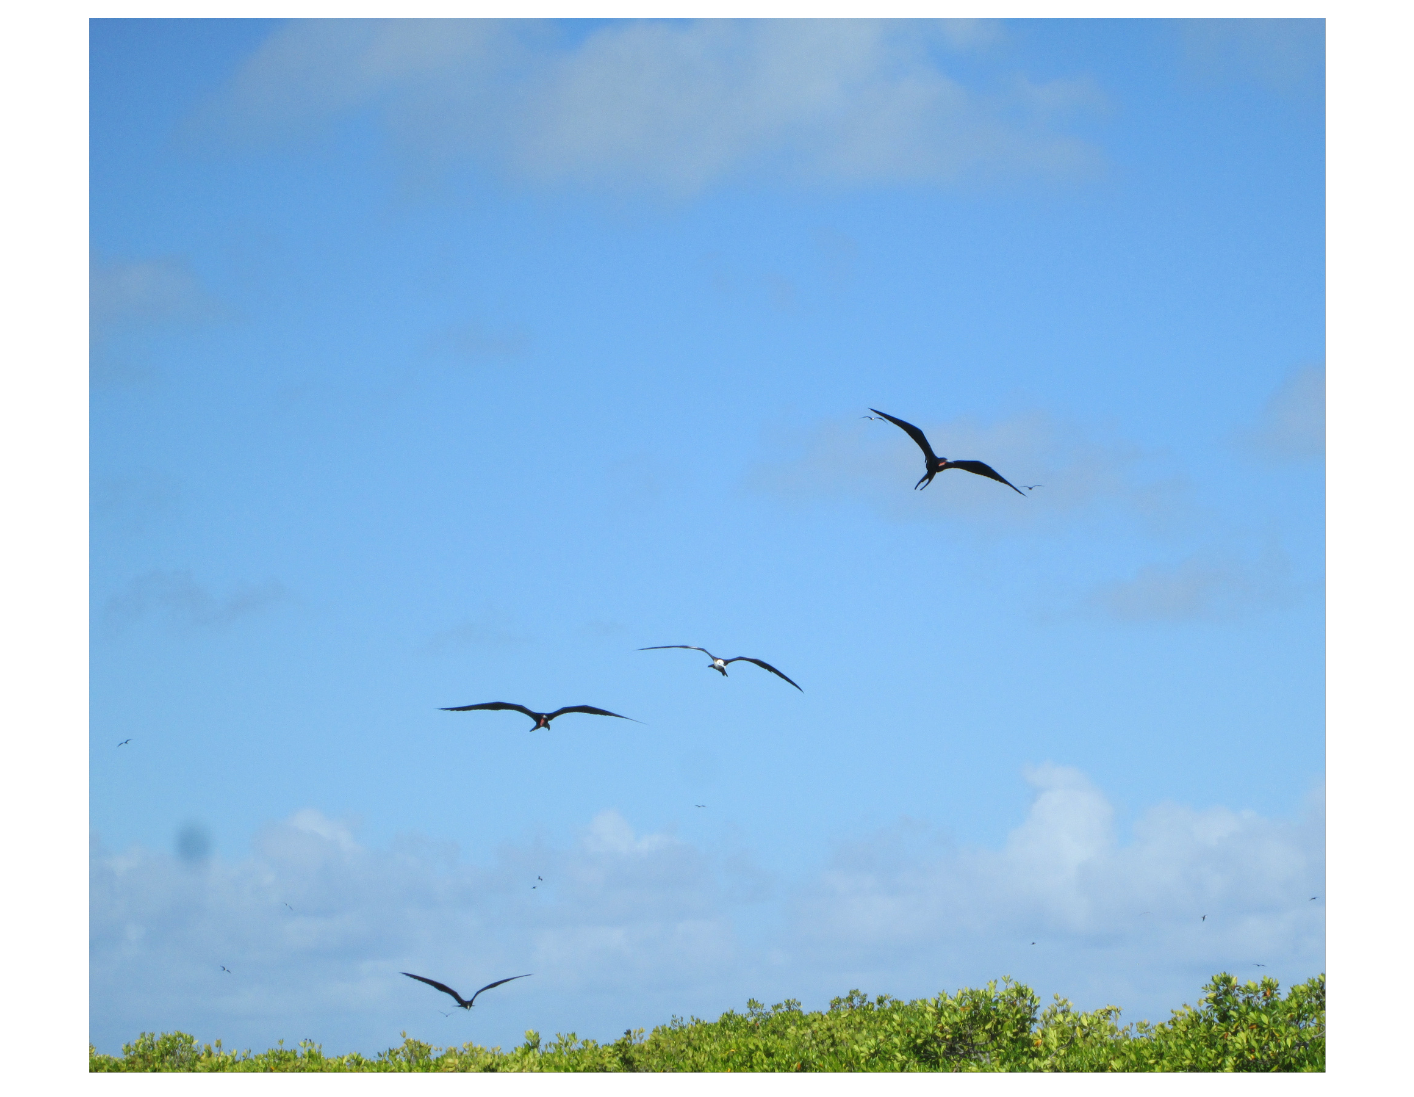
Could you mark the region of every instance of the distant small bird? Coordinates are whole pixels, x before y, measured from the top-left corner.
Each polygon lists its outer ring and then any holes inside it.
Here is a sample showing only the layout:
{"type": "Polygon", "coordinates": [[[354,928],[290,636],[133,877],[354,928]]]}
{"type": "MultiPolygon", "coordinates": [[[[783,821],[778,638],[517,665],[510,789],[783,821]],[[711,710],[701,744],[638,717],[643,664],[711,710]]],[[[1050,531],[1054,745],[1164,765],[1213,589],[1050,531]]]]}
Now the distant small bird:
{"type": "Polygon", "coordinates": [[[295,909],[289,904],[286,901],[281,904],[285,906],[293,913],[295,909]]]}
{"type": "Polygon", "coordinates": [[[1034,940],[1030,943],[1033,947],[1036,943],[1034,940]]]}
{"type": "Polygon", "coordinates": [[[118,747],[122,747],[121,746],[131,742],[131,738],[128,738],[117,744],[118,747]]]}
{"type": "Polygon", "coordinates": [[[518,704],[502,702],[490,702],[442,709],[442,711],[509,710],[519,711],[536,721],[531,731],[549,727],[550,721],[566,713],[582,713],[614,717],[639,722],[633,719],[601,709],[585,705],[563,707],[551,713],[536,712],[518,704]]]}
{"type": "Polygon", "coordinates": [[[870,420],[879,421],[885,421],[882,417],[878,416],[870,415],[866,415],[859,418],[870,420]]]}
{"type": "Polygon", "coordinates": [[[1266,964],[1260,963],[1255,963],[1254,966],[1263,967],[1267,966],[1266,964]]]}
{"type": "Polygon", "coordinates": [[[445,1017],[450,1017],[453,1011],[446,1011],[436,1010],[440,1013],[445,1017]]]}
{"type": "Polygon", "coordinates": [[[637,650],[653,650],[678,649],[697,650],[709,655],[711,660],[710,669],[716,670],[725,677],[727,676],[726,666],[732,662],[741,661],[747,661],[765,669],[786,681],[799,690],[803,691],[796,683],[780,671],[762,660],[751,657],[739,656],[725,659],[714,656],[704,648],[690,645],[661,645],[642,648],[637,650]]]}
{"type": "Polygon", "coordinates": [[[925,473],[915,485],[915,490],[926,488],[938,473],[950,468],[956,468],[993,479],[1004,484],[1025,497],[1025,493],[1012,484],[985,463],[975,460],[950,460],[938,457],[933,451],[925,435],[918,427],[875,409],[871,410],[903,429],[923,451],[925,458],[925,473]]]}
{"type": "Polygon", "coordinates": [[[529,975],[522,975],[499,980],[482,987],[472,995],[470,1000],[463,999],[455,990],[437,981],[410,973],[401,972],[407,976],[423,982],[453,997],[460,1007],[469,1010],[474,1004],[475,998],[486,990],[520,978],[529,977],[529,975]]]}
{"type": "Polygon", "coordinates": [[[543,877],[537,876],[537,880],[541,882],[543,882],[543,877]]]}
{"type": "Polygon", "coordinates": [[[1205,922],[1206,918],[1206,914],[1199,920],[1205,922]]]}
{"type": "Polygon", "coordinates": [[[1027,491],[1031,491],[1038,487],[1045,485],[1040,484],[1035,484],[1033,485],[1020,485],[1027,491]]]}
{"type": "Polygon", "coordinates": [[[1312,896],[1309,901],[1313,901],[1319,898],[1319,896],[1312,896]]]}
{"type": "Polygon", "coordinates": [[[223,965],[221,965],[221,970],[227,973],[232,973],[230,970],[223,965]]]}
{"type": "Polygon", "coordinates": [[[697,808],[704,808],[708,805],[700,804],[693,805],[697,808]]]}

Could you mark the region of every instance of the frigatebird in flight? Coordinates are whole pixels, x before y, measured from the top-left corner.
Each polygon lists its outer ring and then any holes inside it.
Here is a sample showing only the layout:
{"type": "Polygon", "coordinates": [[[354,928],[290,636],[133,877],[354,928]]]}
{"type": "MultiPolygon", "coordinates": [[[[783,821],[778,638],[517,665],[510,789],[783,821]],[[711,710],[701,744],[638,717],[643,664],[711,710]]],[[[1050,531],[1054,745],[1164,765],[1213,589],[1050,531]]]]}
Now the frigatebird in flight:
{"type": "Polygon", "coordinates": [[[131,742],[131,738],[129,738],[124,740],[117,744],[118,747],[122,747],[121,746],[131,742]]]}
{"type": "Polygon", "coordinates": [[[551,713],[536,712],[518,704],[502,702],[489,702],[457,707],[443,708],[442,711],[514,710],[531,717],[536,722],[530,731],[549,727],[550,721],[565,713],[583,713],[627,719],[633,722],[641,722],[598,708],[586,705],[563,707],[551,713]]]}
{"type": "Polygon", "coordinates": [[[444,984],[431,979],[405,972],[401,972],[405,975],[423,982],[451,996],[461,1008],[468,1009],[472,1008],[476,997],[486,990],[520,978],[529,977],[529,975],[522,975],[499,980],[486,985],[473,994],[470,1000],[463,999],[456,991],[444,984]]]}
{"type": "Polygon", "coordinates": [[[993,479],[1006,485],[1025,498],[1026,493],[1017,488],[988,465],[978,460],[950,460],[938,457],[933,451],[924,433],[916,426],[872,408],[870,409],[904,430],[922,450],[925,457],[925,473],[915,485],[915,490],[927,487],[937,473],[952,468],[956,468],[993,479]]]}
{"type": "Polygon", "coordinates": [[[713,655],[705,649],[690,645],[662,645],[642,648],[637,650],[648,650],[679,649],[697,650],[709,655],[711,660],[710,669],[715,669],[725,677],[727,676],[726,665],[736,661],[747,661],[765,669],[781,678],[799,690],[803,691],[798,685],[779,670],[759,659],[741,656],[724,659],[713,655]]]}

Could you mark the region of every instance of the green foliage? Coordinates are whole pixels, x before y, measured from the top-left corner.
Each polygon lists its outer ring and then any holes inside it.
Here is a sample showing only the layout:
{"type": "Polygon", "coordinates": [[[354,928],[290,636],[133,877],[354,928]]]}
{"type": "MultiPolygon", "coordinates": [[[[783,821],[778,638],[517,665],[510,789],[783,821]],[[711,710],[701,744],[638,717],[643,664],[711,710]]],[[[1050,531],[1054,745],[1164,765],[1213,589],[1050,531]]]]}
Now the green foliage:
{"type": "Polygon", "coordinates": [[[828,1012],[803,1012],[798,1001],[789,999],[769,1008],[751,998],[743,1015],[730,1010],[715,1021],[676,1018],[646,1034],[637,1028],[608,1045],[562,1033],[545,1046],[538,1031],[526,1031],[524,1044],[508,1052],[471,1044],[441,1049],[402,1034],[403,1043],[369,1059],[357,1054],[327,1058],[312,1041],[259,1053],[223,1051],[221,1042],[201,1046],[188,1033],[143,1034],[117,1058],[90,1051],[90,1071],[193,1072],[529,1072],[1044,1071],[1323,1071],[1325,1067],[1325,975],[1292,988],[1283,999],[1274,979],[1239,985],[1231,975],[1219,974],[1207,985],[1196,1009],[1184,1005],[1168,1022],[1119,1027],[1116,1006],[1080,1013],[1059,996],[1040,1014],[1035,992],[1011,980],[906,1003],[883,994],[871,1000],[858,989],[831,1001],[828,1012]]]}

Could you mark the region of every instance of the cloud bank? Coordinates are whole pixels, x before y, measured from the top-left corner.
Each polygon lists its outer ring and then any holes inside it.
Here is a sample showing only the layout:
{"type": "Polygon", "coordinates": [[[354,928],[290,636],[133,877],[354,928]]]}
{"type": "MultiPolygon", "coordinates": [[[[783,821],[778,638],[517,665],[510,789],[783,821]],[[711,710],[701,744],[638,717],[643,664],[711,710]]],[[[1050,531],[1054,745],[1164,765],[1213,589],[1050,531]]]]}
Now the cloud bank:
{"type": "Polygon", "coordinates": [[[952,73],[958,53],[982,51],[1001,34],[998,24],[962,21],[754,20],[615,21],[591,27],[557,23],[476,20],[362,21],[294,22],[276,31],[246,63],[226,90],[190,126],[192,134],[217,134],[240,141],[270,142],[302,135],[343,113],[374,110],[392,144],[425,165],[476,159],[514,179],[542,184],[574,183],[683,197],[742,175],[765,175],[791,182],[851,186],[946,183],[993,174],[1068,175],[1092,171],[1100,161],[1096,149],[1069,131],[1073,122],[1104,110],[1102,93],[1087,79],[1033,81],[1018,72],[998,74],[970,86],[952,73]]]}
{"type": "Polygon", "coordinates": [[[248,856],[194,861],[138,848],[114,853],[95,837],[90,856],[91,1040],[111,1052],[142,1030],[182,1030],[242,1047],[313,1038],[330,1049],[374,1051],[398,1042],[401,1030],[435,1042],[517,1043],[524,1028],[608,1038],[679,1015],[711,1016],[755,998],[799,997],[810,1009],[853,987],[914,997],[1013,973],[1042,992],[1061,991],[1087,1007],[1113,1001],[1131,1019],[1162,1019],[1219,969],[1251,977],[1259,963],[1286,983],[1324,970],[1324,893],[1324,795],[1314,794],[1297,820],[1282,821],[1220,807],[1153,806],[1121,842],[1110,801],[1077,770],[1049,763],[1026,771],[1034,803],[1000,848],[960,847],[923,824],[909,820],[836,849],[826,863],[787,881],[761,869],[740,849],[703,847],[667,833],[639,833],[619,812],[606,807],[565,847],[537,839],[475,848],[469,861],[456,846],[405,836],[378,850],[358,842],[353,824],[307,808],[259,833],[248,856]],[[512,974],[535,973],[469,1017],[440,1017],[447,1005],[403,970],[469,986],[512,974]]]}

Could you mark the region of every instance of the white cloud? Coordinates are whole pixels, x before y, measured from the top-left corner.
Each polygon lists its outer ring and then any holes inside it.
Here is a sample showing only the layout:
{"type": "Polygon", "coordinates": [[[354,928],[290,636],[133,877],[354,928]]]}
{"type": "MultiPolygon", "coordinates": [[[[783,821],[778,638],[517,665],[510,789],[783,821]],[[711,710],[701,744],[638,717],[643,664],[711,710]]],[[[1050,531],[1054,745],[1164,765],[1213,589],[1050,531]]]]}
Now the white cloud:
{"type": "Polygon", "coordinates": [[[1254,79],[1277,91],[1288,92],[1313,82],[1323,68],[1325,45],[1325,22],[1320,19],[1182,19],[1177,25],[1184,55],[1193,74],[1205,83],[1238,78],[1254,79]]]}
{"type": "Polygon", "coordinates": [[[847,185],[938,183],[998,172],[1052,175],[1091,170],[1099,160],[1095,149],[1065,131],[1070,118],[1104,108],[1101,94],[1086,78],[1035,83],[1015,73],[984,90],[968,87],[946,72],[948,54],[986,46],[1001,33],[996,23],[799,20],[612,21],[585,32],[562,24],[431,20],[306,22],[280,28],[251,58],[222,97],[192,125],[249,139],[289,136],[342,111],[375,107],[395,144],[425,162],[442,163],[467,156],[492,164],[514,178],[545,183],[569,181],[682,196],[740,175],[765,173],[790,181],[847,185]]]}
{"type": "Polygon", "coordinates": [[[792,920],[801,962],[809,958],[815,985],[920,969],[943,982],[972,982],[1026,971],[1053,990],[1122,1006],[1130,1019],[1165,1019],[1167,1009],[1195,998],[1199,983],[1220,969],[1251,978],[1256,961],[1287,969],[1286,978],[1304,978],[1324,969],[1323,912],[1309,896],[1324,893],[1324,796],[1315,797],[1297,822],[1278,822],[1218,807],[1200,811],[1168,803],[1151,808],[1134,825],[1132,843],[1120,844],[1109,801],[1078,770],[1049,764],[1026,772],[1036,794],[1028,816],[999,850],[938,847],[903,859],[887,854],[900,835],[889,831],[840,851],[825,872],[797,898],[792,920]]]}
{"type": "Polygon", "coordinates": [[[173,255],[132,262],[92,260],[90,272],[90,314],[92,323],[100,328],[126,321],[188,319],[207,318],[220,310],[185,259],[173,255]]]}
{"type": "Polygon", "coordinates": [[[997,529],[1062,521],[1101,506],[1115,506],[1151,527],[1166,529],[1187,512],[1186,483],[1180,476],[1157,476],[1144,469],[1149,456],[1131,443],[1088,439],[1083,428],[1033,412],[984,426],[966,417],[945,422],[917,421],[938,455],[954,459],[982,459],[1019,488],[1038,484],[1024,501],[1004,485],[963,471],[946,471],[922,492],[909,491],[924,471],[923,453],[905,433],[891,423],[861,419],[820,422],[807,429],[774,428],[771,443],[778,453],[758,463],[747,476],[747,486],[795,506],[828,499],[864,501],[891,519],[932,520],[964,519],[997,529]]]}
{"type": "Polygon", "coordinates": [[[150,356],[144,346],[145,338],[164,325],[207,322],[228,315],[227,310],[202,284],[185,259],[175,255],[136,261],[121,261],[91,256],[89,313],[90,379],[97,384],[142,385],[158,376],[147,360],[150,356]]]}
{"type": "Polygon", "coordinates": [[[290,598],[289,592],[279,581],[271,579],[255,585],[244,586],[223,598],[218,597],[196,582],[189,570],[157,570],[132,580],[124,591],[109,598],[105,606],[105,615],[110,624],[127,625],[153,611],[161,611],[171,623],[188,626],[220,627],[290,598]]]}
{"type": "Polygon", "coordinates": [[[170,475],[149,469],[124,477],[91,476],[90,485],[91,511],[94,517],[103,519],[113,528],[129,534],[141,535],[162,519],[181,512],[182,488],[180,481],[170,475]]]}
{"type": "Polygon", "coordinates": [[[443,329],[427,341],[426,352],[435,356],[446,355],[469,363],[516,358],[524,354],[529,344],[529,337],[523,329],[512,327],[496,329],[475,321],[469,321],[443,329]]]}
{"type": "Polygon", "coordinates": [[[1290,568],[1286,557],[1273,545],[1251,560],[1231,553],[1194,554],[1175,565],[1147,565],[1130,578],[1103,585],[1089,595],[1089,607],[1112,618],[1129,622],[1152,621],[1216,620],[1289,604],[1298,594],[1289,579],[1290,568]]]}
{"type": "Polygon", "coordinates": [[[1287,982],[1324,968],[1324,896],[1324,798],[1318,794],[1298,821],[1267,820],[1249,812],[1161,804],[1145,812],[1122,843],[1108,799],[1073,768],[1049,764],[1025,772],[1035,794],[1030,811],[998,849],[958,847],[923,824],[908,821],[846,846],[785,889],[740,853],[710,852],[666,833],[640,834],[617,811],[604,810],[565,848],[531,840],[475,850],[470,863],[451,845],[403,836],[383,850],[362,845],[351,825],[308,808],[258,834],[250,855],[234,861],[215,856],[197,866],[137,848],[120,854],[92,845],[90,888],[92,1040],[110,1052],[142,1030],[181,1029],[243,1047],[313,1037],[331,1050],[379,1050],[407,1031],[433,1041],[511,1043],[527,1027],[612,1038],[626,1028],[742,1007],[747,997],[795,996],[816,1007],[853,986],[899,994],[930,994],[1010,973],[1037,987],[1158,1019],[1224,968],[1250,977],[1258,960],[1287,982]],[[445,1002],[398,974],[406,970],[458,985],[528,971],[536,974],[465,1020],[440,1018],[445,1002]]]}
{"type": "Polygon", "coordinates": [[[471,615],[458,624],[433,635],[420,649],[424,655],[439,655],[463,648],[500,649],[533,643],[535,638],[511,618],[500,606],[486,602],[475,615],[471,615]]]}
{"type": "Polygon", "coordinates": [[[1247,436],[1247,441],[1262,454],[1279,459],[1297,459],[1322,458],[1325,453],[1325,368],[1308,366],[1293,371],[1269,399],[1256,426],[1247,436]]]}

